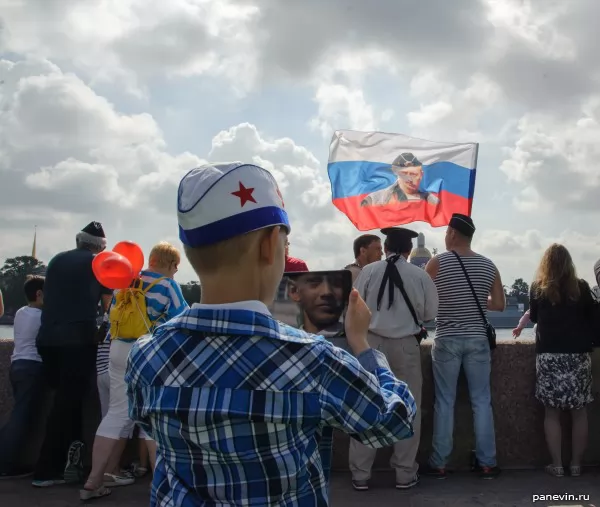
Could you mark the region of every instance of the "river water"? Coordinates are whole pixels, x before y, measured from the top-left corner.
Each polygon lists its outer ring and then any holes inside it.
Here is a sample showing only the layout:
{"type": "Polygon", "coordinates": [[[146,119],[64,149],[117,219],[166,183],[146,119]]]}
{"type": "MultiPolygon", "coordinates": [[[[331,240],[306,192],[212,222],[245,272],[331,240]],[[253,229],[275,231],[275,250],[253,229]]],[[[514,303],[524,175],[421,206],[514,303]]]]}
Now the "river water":
{"type": "MultiPolygon", "coordinates": [[[[512,333],[512,329],[496,329],[498,341],[513,341],[512,333]]],[[[0,325],[0,338],[9,339],[13,339],[13,326],[4,325],[0,325]]],[[[529,328],[524,330],[521,336],[521,340],[534,340],[533,328],[529,328]]]]}

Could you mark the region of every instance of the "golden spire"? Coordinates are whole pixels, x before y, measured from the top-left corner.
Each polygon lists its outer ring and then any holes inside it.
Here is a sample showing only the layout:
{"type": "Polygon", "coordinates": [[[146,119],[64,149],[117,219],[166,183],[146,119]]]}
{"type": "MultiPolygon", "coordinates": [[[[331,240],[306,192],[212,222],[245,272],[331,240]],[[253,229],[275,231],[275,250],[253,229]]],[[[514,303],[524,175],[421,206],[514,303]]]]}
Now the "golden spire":
{"type": "Polygon", "coordinates": [[[37,230],[37,226],[34,226],[34,236],[32,249],[32,253],[31,255],[32,257],[37,259],[36,254],[36,240],[37,230]]]}

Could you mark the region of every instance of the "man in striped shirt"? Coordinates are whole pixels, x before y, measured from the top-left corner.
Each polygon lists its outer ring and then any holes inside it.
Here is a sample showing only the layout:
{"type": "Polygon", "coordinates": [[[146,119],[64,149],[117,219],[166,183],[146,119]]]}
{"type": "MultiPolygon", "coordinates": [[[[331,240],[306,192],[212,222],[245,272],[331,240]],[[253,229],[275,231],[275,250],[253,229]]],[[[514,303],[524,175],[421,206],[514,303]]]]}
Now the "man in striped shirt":
{"type": "Polygon", "coordinates": [[[370,348],[366,340],[370,313],[356,291],[351,294],[346,320],[348,342],[356,357],[334,346],[323,338],[275,321],[268,310],[284,272],[286,239],[291,227],[275,180],[269,171],[248,163],[204,165],[189,172],[180,183],[178,194],[178,219],[186,256],[202,282],[202,301],[158,329],[152,339],[140,339],[130,352],[127,379],[131,416],[156,438],[158,450],[150,505],[166,507],[229,506],[327,507],[328,501],[328,478],[333,427],[340,429],[369,446],[382,447],[411,436],[416,404],[405,383],[395,379],[383,354],[370,348]]]}
{"type": "Polygon", "coordinates": [[[505,307],[505,296],[500,274],[491,260],[473,251],[470,244],[476,228],[469,216],[454,213],[447,229],[445,240],[447,251],[431,259],[425,269],[435,283],[439,299],[439,307],[436,322],[436,336],[432,350],[432,360],[435,391],[433,447],[426,474],[446,478],[446,465],[453,448],[454,405],[459,374],[462,365],[468,382],[470,399],[474,414],[474,425],[476,440],[476,468],[483,478],[489,479],[497,476],[499,472],[496,461],[495,433],[490,390],[491,354],[484,321],[479,308],[487,315],[486,310],[503,311],[505,307]],[[469,278],[475,293],[470,289],[469,278]]]}

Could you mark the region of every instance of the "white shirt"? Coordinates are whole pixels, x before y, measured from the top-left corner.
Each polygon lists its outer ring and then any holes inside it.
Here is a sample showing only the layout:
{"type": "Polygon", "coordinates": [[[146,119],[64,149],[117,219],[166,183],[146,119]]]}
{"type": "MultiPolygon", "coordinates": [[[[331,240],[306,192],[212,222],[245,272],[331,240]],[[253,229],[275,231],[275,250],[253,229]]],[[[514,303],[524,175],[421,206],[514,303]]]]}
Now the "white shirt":
{"type": "Polygon", "coordinates": [[[43,361],[38,353],[36,345],[36,339],[41,323],[41,309],[26,306],[19,309],[16,313],[14,321],[14,349],[10,361],[23,360],[43,361]]]}
{"type": "MultiPolygon", "coordinates": [[[[382,298],[380,310],[377,310],[377,298],[379,290],[387,265],[385,259],[369,264],[363,268],[354,285],[371,311],[372,315],[369,330],[377,335],[389,338],[403,338],[417,334],[421,330],[415,323],[399,289],[394,286],[394,301],[392,307],[388,310],[388,290],[387,287],[382,298]]],[[[415,310],[418,319],[422,322],[431,320],[436,317],[438,309],[438,297],[436,287],[429,275],[422,269],[407,262],[402,255],[397,262],[396,266],[401,277],[407,294],[415,310]]]]}

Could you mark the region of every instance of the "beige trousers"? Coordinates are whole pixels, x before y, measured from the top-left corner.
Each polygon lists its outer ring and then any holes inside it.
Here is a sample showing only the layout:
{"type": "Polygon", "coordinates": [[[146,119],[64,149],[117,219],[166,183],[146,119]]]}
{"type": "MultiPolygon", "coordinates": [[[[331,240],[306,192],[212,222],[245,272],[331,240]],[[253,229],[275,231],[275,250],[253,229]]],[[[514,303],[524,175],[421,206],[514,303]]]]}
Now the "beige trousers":
{"type": "MultiPolygon", "coordinates": [[[[395,376],[407,384],[416,402],[417,412],[413,423],[414,431],[413,437],[399,441],[394,446],[394,451],[389,465],[396,471],[396,483],[407,483],[414,477],[418,470],[418,465],[415,460],[419,448],[421,424],[421,403],[422,381],[420,346],[414,336],[395,339],[385,338],[369,333],[368,340],[371,347],[384,353],[395,376]]],[[[353,480],[361,481],[371,479],[371,469],[375,459],[377,450],[366,446],[351,438],[349,452],[349,464],[353,480]]]]}

